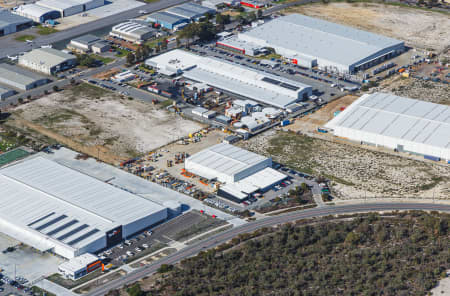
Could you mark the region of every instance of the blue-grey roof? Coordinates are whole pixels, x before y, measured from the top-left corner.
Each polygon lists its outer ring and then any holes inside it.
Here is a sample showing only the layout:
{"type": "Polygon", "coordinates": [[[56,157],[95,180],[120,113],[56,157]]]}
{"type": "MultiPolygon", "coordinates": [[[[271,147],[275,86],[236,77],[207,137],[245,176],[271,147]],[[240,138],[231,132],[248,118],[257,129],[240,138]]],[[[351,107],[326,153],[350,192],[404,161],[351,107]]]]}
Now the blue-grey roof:
{"type": "Polygon", "coordinates": [[[186,3],[168,9],[167,12],[183,17],[191,19],[200,17],[206,14],[207,13],[214,13],[216,12],[212,9],[193,3],[186,3]]]}
{"type": "Polygon", "coordinates": [[[259,40],[258,44],[261,45],[267,42],[265,46],[281,47],[292,51],[345,65],[352,65],[363,59],[372,55],[386,48],[398,45],[403,45],[402,41],[346,26],[298,14],[292,14],[286,16],[277,18],[263,25],[250,30],[241,34],[244,39],[246,35],[254,39],[259,40]]]}
{"type": "Polygon", "coordinates": [[[12,25],[18,25],[31,22],[33,21],[29,19],[18,15],[13,14],[7,10],[0,10],[0,29],[7,26],[12,25]]]}
{"type": "Polygon", "coordinates": [[[147,19],[147,20],[173,24],[178,23],[183,21],[187,21],[189,20],[184,17],[182,17],[172,14],[162,11],[164,12],[157,12],[149,15],[147,19]]]}
{"type": "Polygon", "coordinates": [[[101,40],[100,38],[94,35],[90,34],[86,34],[73,39],[70,41],[75,41],[80,43],[83,44],[87,45],[95,43],[101,40]]]}

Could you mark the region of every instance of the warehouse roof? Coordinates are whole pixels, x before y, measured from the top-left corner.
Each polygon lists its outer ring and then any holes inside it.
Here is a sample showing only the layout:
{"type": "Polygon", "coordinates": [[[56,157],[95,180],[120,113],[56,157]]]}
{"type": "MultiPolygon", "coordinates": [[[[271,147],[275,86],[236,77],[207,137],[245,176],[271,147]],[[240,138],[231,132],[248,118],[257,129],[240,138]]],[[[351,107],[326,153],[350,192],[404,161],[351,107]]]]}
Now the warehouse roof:
{"type": "Polygon", "coordinates": [[[215,10],[206,7],[193,3],[186,3],[168,9],[167,12],[171,13],[172,14],[191,19],[193,18],[197,18],[206,14],[207,13],[215,13],[215,10]]]}
{"type": "Polygon", "coordinates": [[[299,52],[314,57],[320,57],[326,60],[350,65],[360,60],[378,52],[383,49],[404,43],[402,41],[346,26],[298,14],[293,14],[277,18],[260,26],[240,34],[241,39],[248,35],[252,39],[260,40],[267,46],[275,46],[285,48],[294,52],[299,52]]]}
{"type": "Polygon", "coordinates": [[[12,25],[18,25],[31,22],[31,20],[27,18],[14,14],[7,10],[0,10],[0,29],[7,26],[12,25]]]}
{"type": "Polygon", "coordinates": [[[91,34],[86,34],[88,35],[83,35],[73,39],[70,41],[74,41],[82,44],[87,45],[93,44],[101,40],[100,38],[96,36],[91,34]]]}
{"type": "Polygon", "coordinates": [[[2,77],[8,80],[13,81],[19,84],[26,85],[33,83],[38,80],[45,79],[45,77],[18,67],[3,63],[4,64],[0,64],[0,77],[2,77]]]}
{"type": "Polygon", "coordinates": [[[59,265],[59,268],[63,269],[64,271],[74,273],[80,270],[81,269],[86,269],[87,266],[92,263],[98,260],[98,257],[89,253],[86,253],[71,259],[59,265]]]}
{"type": "Polygon", "coordinates": [[[231,175],[246,169],[268,158],[232,145],[224,143],[220,143],[199,152],[189,157],[189,161],[193,162],[211,169],[219,171],[225,174],[231,175]]]}
{"type": "Polygon", "coordinates": [[[376,93],[374,94],[367,94],[362,96],[332,120],[326,124],[326,127],[331,128],[338,126],[365,132],[429,145],[449,149],[450,147],[450,106],[443,105],[401,97],[395,95],[384,93],[376,93]]]}
{"type": "Polygon", "coordinates": [[[0,96],[7,93],[11,92],[12,90],[9,89],[4,87],[0,86],[0,96]]]}
{"type": "Polygon", "coordinates": [[[124,22],[113,27],[112,29],[113,33],[115,31],[124,34],[139,36],[151,32],[155,32],[155,30],[154,29],[144,25],[134,22],[124,22]]]}
{"type": "Polygon", "coordinates": [[[42,6],[35,4],[24,4],[26,5],[22,5],[17,8],[16,12],[20,13],[25,14],[28,16],[33,16],[31,17],[39,18],[44,15],[48,13],[56,11],[55,9],[50,8],[42,6]]]}
{"type": "Polygon", "coordinates": [[[72,59],[76,59],[76,56],[61,51],[53,48],[37,48],[19,57],[19,61],[21,60],[25,60],[31,63],[38,64],[42,65],[45,64],[49,67],[51,67],[72,59]]]}
{"type": "Polygon", "coordinates": [[[148,18],[148,19],[152,21],[153,20],[160,22],[168,23],[172,24],[177,23],[183,21],[187,21],[189,20],[184,17],[179,16],[163,11],[161,12],[157,12],[149,15],[148,18]]]}
{"type": "Polygon", "coordinates": [[[169,52],[149,59],[150,63],[161,69],[169,72],[184,71],[183,76],[190,79],[202,82],[212,86],[245,96],[264,103],[283,108],[299,99],[299,93],[311,88],[311,86],[295,81],[240,65],[219,59],[199,56],[182,50],[173,50],[169,52]]]}
{"type": "Polygon", "coordinates": [[[164,209],[162,206],[91,177],[47,159],[39,157],[29,158],[19,163],[0,170],[0,196],[2,196],[2,205],[0,209],[0,219],[25,228],[30,228],[37,232],[49,236],[74,248],[78,248],[101,237],[114,227],[132,222],[164,209]]]}
{"type": "Polygon", "coordinates": [[[82,5],[81,3],[77,1],[67,0],[62,1],[60,0],[39,0],[41,1],[36,2],[36,4],[42,6],[60,10],[63,10],[68,9],[74,6],[77,6],[82,5]]]}

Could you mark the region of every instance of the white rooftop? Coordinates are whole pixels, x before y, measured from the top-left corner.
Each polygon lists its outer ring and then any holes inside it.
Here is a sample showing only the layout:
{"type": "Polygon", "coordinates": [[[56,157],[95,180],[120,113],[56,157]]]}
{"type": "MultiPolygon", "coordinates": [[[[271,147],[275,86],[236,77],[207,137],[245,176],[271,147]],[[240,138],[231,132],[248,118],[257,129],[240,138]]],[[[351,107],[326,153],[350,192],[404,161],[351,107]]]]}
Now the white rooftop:
{"type": "Polygon", "coordinates": [[[50,237],[74,248],[79,248],[105,235],[105,232],[110,230],[117,226],[126,224],[164,209],[163,207],[150,201],[100,181],[96,179],[42,157],[38,156],[18,163],[0,170],[0,195],[2,199],[2,204],[0,208],[0,220],[9,222],[19,228],[30,229],[50,237]]]}
{"type": "Polygon", "coordinates": [[[70,260],[59,265],[59,268],[63,269],[65,272],[69,272],[74,273],[80,270],[81,269],[85,268],[90,264],[98,260],[98,257],[89,253],[86,253],[79,256],[70,259],[70,260]]]}
{"type": "Polygon", "coordinates": [[[279,17],[262,25],[248,31],[239,34],[239,39],[250,41],[257,41],[258,45],[283,47],[294,52],[298,52],[311,57],[319,57],[323,59],[341,64],[351,65],[386,48],[404,43],[402,41],[376,34],[346,26],[299,14],[292,14],[283,17],[279,17]]]}
{"type": "Polygon", "coordinates": [[[251,167],[267,159],[266,157],[257,154],[229,144],[224,143],[220,143],[201,151],[189,157],[189,161],[194,162],[202,166],[207,167],[213,170],[216,170],[228,175],[232,175],[251,167]]]}

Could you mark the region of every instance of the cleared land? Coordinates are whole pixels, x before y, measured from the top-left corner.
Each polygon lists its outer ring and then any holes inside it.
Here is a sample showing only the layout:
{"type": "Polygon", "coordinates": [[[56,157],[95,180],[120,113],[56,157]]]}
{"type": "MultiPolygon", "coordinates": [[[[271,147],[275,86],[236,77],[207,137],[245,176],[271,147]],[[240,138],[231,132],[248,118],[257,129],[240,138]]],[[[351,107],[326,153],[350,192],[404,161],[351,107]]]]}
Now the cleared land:
{"type": "Polygon", "coordinates": [[[332,141],[309,137],[293,133],[269,131],[240,144],[245,148],[267,156],[271,156],[274,160],[307,173],[324,176],[332,180],[333,190],[339,198],[346,199],[373,197],[427,198],[446,199],[450,198],[450,167],[427,162],[409,159],[345,142],[332,141]]]}
{"type": "Polygon", "coordinates": [[[299,13],[335,22],[395,38],[405,41],[408,45],[424,49],[433,49],[439,51],[443,49],[450,44],[450,34],[447,33],[450,26],[450,19],[447,14],[426,11],[422,10],[388,5],[369,3],[331,3],[329,4],[317,4],[298,6],[287,9],[283,13],[299,13]]]}
{"type": "Polygon", "coordinates": [[[43,134],[76,150],[101,159],[109,163],[114,163],[155,149],[179,138],[202,128],[200,124],[184,119],[156,106],[136,100],[131,100],[97,87],[86,84],[81,84],[65,90],[48,95],[31,103],[19,107],[13,113],[11,124],[21,128],[28,128],[43,134]]]}

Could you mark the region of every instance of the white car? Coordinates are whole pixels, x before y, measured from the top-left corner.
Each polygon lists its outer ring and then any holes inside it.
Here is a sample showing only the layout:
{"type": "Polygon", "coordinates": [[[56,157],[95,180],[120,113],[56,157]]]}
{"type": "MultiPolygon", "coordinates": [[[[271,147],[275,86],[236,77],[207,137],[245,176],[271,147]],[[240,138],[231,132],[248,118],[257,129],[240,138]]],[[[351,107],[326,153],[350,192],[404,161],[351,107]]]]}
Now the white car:
{"type": "Polygon", "coordinates": [[[133,252],[129,251],[128,251],[125,253],[129,256],[133,256],[135,254],[133,252]]]}
{"type": "Polygon", "coordinates": [[[148,244],[144,244],[141,246],[145,249],[149,248],[149,245],[148,244]]]}
{"type": "Polygon", "coordinates": [[[138,247],[136,248],[135,249],[136,252],[141,252],[142,250],[138,247]]]}

